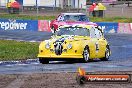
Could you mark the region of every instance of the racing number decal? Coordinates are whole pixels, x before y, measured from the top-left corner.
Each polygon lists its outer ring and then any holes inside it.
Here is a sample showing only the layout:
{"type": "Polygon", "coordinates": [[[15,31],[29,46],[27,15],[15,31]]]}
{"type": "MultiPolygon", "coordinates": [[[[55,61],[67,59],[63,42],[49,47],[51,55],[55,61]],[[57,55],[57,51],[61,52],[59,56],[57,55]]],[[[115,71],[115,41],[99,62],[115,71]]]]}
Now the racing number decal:
{"type": "Polygon", "coordinates": [[[98,53],[99,50],[99,45],[97,41],[95,44],[95,48],[98,53]]]}

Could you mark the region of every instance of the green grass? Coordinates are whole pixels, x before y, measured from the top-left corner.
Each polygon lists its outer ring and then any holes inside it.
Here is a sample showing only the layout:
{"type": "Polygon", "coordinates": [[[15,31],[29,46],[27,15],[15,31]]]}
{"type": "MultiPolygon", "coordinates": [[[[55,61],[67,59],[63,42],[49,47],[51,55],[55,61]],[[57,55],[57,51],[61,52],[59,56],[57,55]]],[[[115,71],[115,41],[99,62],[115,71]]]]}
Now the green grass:
{"type": "Polygon", "coordinates": [[[11,60],[20,60],[33,59],[37,58],[38,51],[39,43],[24,42],[20,42],[13,40],[0,40],[0,61],[11,60]]]}
{"type": "MultiPolygon", "coordinates": [[[[13,19],[21,19],[25,20],[23,19],[32,20],[52,20],[56,18],[55,16],[37,16],[39,17],[35,16],[24,15],[14,14],[0,14],[0,18],[13,19]]],[[[122,23],[123,22],[128,23],[132,23],[132,18],[121,17],[117,17],[103,18],[99,18],[95,17],[94,19],[94,17],[90,17],[90,20],[93,22],[121,22],[122,23]]]]}
{"type": "Polygon", "coordinates": [[[0,14],[0,18],[9,19],[16,19],[29,20],[50,20],[55,19],[55,16],[39,16],[31,15],[33,16],[26,15],[12,14],[0,14]]]}
{"type": "Polygon", "coordinates": [[[105,18],[100,18],[94,17],[96,18],[92,17],[89,19],[93,22],[115,22],[124,23],[122,22],[128,23],[132,23],[132,18],[119,17],[105,18]]]}

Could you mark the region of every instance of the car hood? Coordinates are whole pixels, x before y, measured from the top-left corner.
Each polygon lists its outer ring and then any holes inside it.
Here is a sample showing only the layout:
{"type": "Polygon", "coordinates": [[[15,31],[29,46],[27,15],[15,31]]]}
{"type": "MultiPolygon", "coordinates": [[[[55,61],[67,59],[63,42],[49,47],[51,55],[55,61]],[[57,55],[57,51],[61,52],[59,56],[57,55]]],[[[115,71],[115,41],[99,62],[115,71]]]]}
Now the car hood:
{"type": "Polygon", "coordinates": [[[65,24],[70,25],[76,24],[80,24],[91,25],[97,26],[97,24],[92,22],[84,21],[85,22],[81,21],[65,21],[65,24]]]}
{"type": "Polygon", "coordinates": [[[51,43],[62,42],[60,43],[69,42],[78,41],[85,40],[89,40],[91,38],[88,36],[81,36],[67,35],[63,35],[61,36],[52,36],[52,38],[48,40],[45,40],[45,42],[51,43]]]}

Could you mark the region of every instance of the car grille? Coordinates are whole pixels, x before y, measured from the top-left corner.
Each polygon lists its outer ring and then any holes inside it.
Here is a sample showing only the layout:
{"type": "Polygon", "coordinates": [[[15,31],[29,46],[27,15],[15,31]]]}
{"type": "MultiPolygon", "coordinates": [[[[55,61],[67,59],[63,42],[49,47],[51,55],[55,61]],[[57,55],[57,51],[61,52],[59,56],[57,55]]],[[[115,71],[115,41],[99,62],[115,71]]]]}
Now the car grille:
{"type": "Polygon", "coordinates": [[[55,50],[54,48],[55,52],[56,55],[61,55],[63,51],[63,49],[62,42],[56,42],[54,45],[55,50]]]}

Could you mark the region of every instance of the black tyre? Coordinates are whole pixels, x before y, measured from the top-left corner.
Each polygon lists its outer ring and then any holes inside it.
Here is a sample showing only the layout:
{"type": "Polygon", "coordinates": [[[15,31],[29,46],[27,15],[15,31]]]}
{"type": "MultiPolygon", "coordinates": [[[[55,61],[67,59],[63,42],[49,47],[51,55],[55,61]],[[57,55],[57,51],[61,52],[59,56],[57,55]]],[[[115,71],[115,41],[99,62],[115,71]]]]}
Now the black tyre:
{"type": "Polygon", "coordinates": [[[81,85],[86,83],[86,78],[83,76],[78,76],[77,75],[76,80],[79,85],[81,85]]]}
{"type": "Polygon", "coordinates": [[[86,63],[90,60],[89,57],[90,56],[89,52],[89,48],[87,46],[84,48],[83,55],[83,62],[86,63]]]}
{"type": "Polygon", "coordinates": [[[39,58],[39,62],[43,64],[48,64],[49,62],[49,60],[43,58],[39,58]]]}
{"type": "Polygon", "coordinates": [[[52,26],[51,30],[52,28],[52,33],[55,33],[56,30],[54,26],[52,26]]]}
{"type": "Polygon", "coordinates": [[[106,46],[105,56],[106,57],[99,59],[103,61],[108,61],[110,56],[110,50],[109,45],[106,46]]]}

